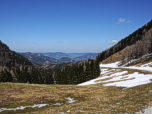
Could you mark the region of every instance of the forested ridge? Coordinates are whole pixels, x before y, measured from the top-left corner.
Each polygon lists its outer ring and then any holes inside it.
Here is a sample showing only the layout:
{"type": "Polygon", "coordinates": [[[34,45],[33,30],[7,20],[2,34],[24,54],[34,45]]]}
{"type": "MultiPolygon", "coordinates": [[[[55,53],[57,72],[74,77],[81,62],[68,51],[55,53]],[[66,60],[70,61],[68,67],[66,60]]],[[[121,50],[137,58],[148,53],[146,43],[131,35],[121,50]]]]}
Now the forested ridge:
{"type": "Polygon", "coordinates": [[[134,32],[125,38],[120,41],[116,44],[110,48],[102,52],[97,55],[96,60],[98,62],[100,62],[104,60],[114,54],[124,49],[128,46],[130,46],[136,43],[137,42],[138,42],[144,38],[145,34],[148,31],[152,28],[152,20],[145,25],[134,32]]]}
{"type": "Polygon", "coordinates": [[[15,69],[21,66],[37,67],[40,67],[40,65],[33,62],[32,62],[19,54],[14,51],[11,51],[8,46],[0,41],[0,66],[2,67],[6,67],[10,69],[15,69]]]}
{"type": "Polygon", "coordinates": [[[144,55],[145,56],[144,58],[146,61],[147,57],[146,55],[149,53],[150,55],[152,52],[152,28],[148,30],[145,34],[141,36],[142,39],[137,41],[137,42],[132,45],[125,48],[122,54],[122,58],[120,59],[122,59],[122,63],[121,65],[123,65],[123,64],[128,63],[129,66],[129,64],[131,61],[131,60],[135,59],[139,59],[140,57],[140,63],[143,58],[142,56],[144,55]]]}

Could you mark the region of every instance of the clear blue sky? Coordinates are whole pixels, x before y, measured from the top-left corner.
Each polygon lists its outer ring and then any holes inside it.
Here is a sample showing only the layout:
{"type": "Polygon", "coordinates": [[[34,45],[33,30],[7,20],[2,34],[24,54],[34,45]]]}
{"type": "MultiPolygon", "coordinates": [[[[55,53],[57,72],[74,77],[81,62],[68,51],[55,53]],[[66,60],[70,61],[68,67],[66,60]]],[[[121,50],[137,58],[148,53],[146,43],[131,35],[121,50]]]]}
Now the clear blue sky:
{"type": "Polygon", "coordinates": [[[152,19],[152,0],[0,0],[0,40],[9,46],[11,50],[18,52],[67,52],[65,53],[74,52],[95,52],[99,53],[110,47],[116,43],[109,43],[113,40],[119,41],[147,23],[152,19]]]}

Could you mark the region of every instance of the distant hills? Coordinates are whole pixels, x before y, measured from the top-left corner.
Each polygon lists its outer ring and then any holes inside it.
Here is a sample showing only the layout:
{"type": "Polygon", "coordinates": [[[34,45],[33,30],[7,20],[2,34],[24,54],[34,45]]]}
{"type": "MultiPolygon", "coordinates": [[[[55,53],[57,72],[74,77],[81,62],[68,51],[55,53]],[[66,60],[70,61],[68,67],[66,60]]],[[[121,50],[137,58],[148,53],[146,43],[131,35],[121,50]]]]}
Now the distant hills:
{"type": "Polygon", "coordinates": [[[46,53],[39,53],[41,54],[52,58],[59,59],[63,57],[68,57],[72,59],[73,60],[77,61],[81,61],[89,59],[89,58],[94,59],[96,58],[94,57],[96,57],[98,53],[70,53],[56,52],[50,52],[46,53]],[[78,58],[79,57],[81,58],[78,58]]]}
{"type": "Polygon", "coordinates": [[[59,59],[51,58],[53,57],[48,57],[39,53],[35,53],[28,52],[24,53],[18,53],[21,55],[33,62],[37,63],[41,65],[57,64],[68,63],[74,63],[75,61],[68,57],[63,57],[59,59]]]}
{"type": "Polygon", "coordinates": [[[74,58],[72,58],[76,61],[83,61],[89,59],[89,58],[94,59],[95,59],[98,54],[99,53],[85,53],[87,54],[74,58]]]}
{"type": "Polygon", "coordinates": [[[79,61],[83,61],[89,59],[89,58],[94,59],[95,59],[98,53],[68,53],[56,52],[52,53],[54,52],[44,53],[35,53],[28,52],[24,53],[18,53],[21,55],[25,57],[31,61],[42,65],[57,64],[69,63],[73,63],[79,61]]]}
{"type": "Polygon", "coordinates": [[[27,52],[25,53],[18,53],[21,55],[28,59],[29,59],[29,60],[42,65],[45,65],[53,63],[57,63],[57,60],[55,58],[51,58],[43,55],[42,54],[34,53],[27,52]]]}
{"type": "MultiPolygon", "coordinates": [[[[40,53],[41,54],[52,58],[59,59],[63,57],[69,57],[69,55],[65,53],[62,53],[62,52],[48,52],[48,53],[40,53]]],[[[38,54],[39,54],[39,53],[38,54]]]]}

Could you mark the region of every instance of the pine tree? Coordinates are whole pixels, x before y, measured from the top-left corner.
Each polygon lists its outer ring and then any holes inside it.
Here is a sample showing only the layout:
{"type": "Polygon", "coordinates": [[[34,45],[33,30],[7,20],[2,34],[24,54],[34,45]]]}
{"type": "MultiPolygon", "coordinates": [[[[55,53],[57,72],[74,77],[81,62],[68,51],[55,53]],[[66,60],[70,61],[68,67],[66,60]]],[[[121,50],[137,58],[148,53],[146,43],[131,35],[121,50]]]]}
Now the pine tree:
{"type": "Polygon", "coordinates": [[[69,67],[68,76],[70,76],[70,84],[73,84],[74,79],[73,81],[74,74],[73,76],[73,71],[72,67],[69,67]]]}
{"type": "Polygon", "coordinates": [[[8,83],[9,82],[13,82],[13,78],[11,73],[10,72],[10,71],[5,70],[7,78],[8,83]]]}
{"type": "Polygon", "coordinates": [[[80,83],[86,82],[85,81],[85,77],[84,76],[83,69],[80,73],[80,83]]]}
{"type": "Polygon", "coordinates": [[[92,70],[91,71],[92,79],[96,78],[96,67],[95,62],[92,61],[92,70]]]}
{"type": "Polygon", "coordinates": [[[76,74],[74,70],[73,77],[73,84],[77,84],[78,82],[78,76],[77,78],[76,74]]]}
{"type": "Polygon", "coordinates": [[[91,79],[91,69],[88,61],[86,64],[86,68],[85,75],[86,81],[92,80],[91,79]]]}
{"type": "Polygon", "coordinates": [[[44,70],[42,73],[40,71],[36,72],[38,73],[38,84],[43,84],[43,78],[42,78],[44,74],[44,70]]]}
{"type": "Polygon", "coordinates": [[[54,84],[53,72],[51,70],[49,73],[49,84],[54,84]]]}
{"type": "Polygon", "coordinates": [[[3,70],[3,68],[0,75],[0,80],[1,82],[5,82],[6,78],[5,80],[5,74],[3,70]]]}
{"type": "Polygon", "coordinates": [[[1,73],[0,77],[1,77],[0,81],[5,82],[12,82],[13,80],[12,74],[10,73],[11,72],[6,70],[8,69],[4,69],[4,72],[2,69],[1,73]]]}
{"type": "Polygon", "coordinates": [[[0,82],[2,82],[3,74],[3,69],[0,73],[0,82]]]}
{"type": "Polygon", "coordinates": [[[57,71],[56,80],[56,84],[60,84],[61,82],[61,71],[59,70],[57,71]]]}
{"type": "Polygon", "coordinates": [[[38,84],[39,81],[38,76],[38,72],[37,74],[38,70],[39,69],[34,69],[33,67],[31,74],[31,82],[37,84],[38,84]]]}

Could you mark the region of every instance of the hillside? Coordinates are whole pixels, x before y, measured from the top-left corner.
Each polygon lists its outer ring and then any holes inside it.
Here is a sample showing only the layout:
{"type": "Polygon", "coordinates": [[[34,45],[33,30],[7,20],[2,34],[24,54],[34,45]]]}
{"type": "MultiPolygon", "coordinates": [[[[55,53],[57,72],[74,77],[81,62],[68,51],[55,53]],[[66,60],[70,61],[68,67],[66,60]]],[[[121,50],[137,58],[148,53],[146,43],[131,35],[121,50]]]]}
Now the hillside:
{"type": "MultiPolygon", "coordinates": [[[[139,57],[141,62],[142,58],[141,57],[146,54],[151,53],[152,53],[152,28],[150,29],[143,35],[141,40],[139,40],[133,44],[129,46],[126,47],[120,51],[108,56],[102,61],[99,63],[112,63],[118,61],[122,61],[122,65],[123,64],[127,63],[133,59],[138,59],[139,57]]],[[[106,57],[106,52],[105,55],[106,57]]]]}
{"type": "Polygon", "coordinates": [[[124,49],[128,46],[130,46],[138,42],[138,46],[139,45],[139,41],[140,41],[145,38],[147,38],[147,35],[149,38],[152,34],[151,35],[152,31],[152,20],[146,24],[145,25],[134,32],[120,41],[116,44],[108,49],[98,54],[96,58],[96,61],[100,62],[104,60],[114,54],[124,49]]]}
{"type": "MultiPolygon", "coordinates": [[[[3,69],[3,72],[5,69],[6,77],[4,75],[3,77],[6,81],[7,79],[7,74],[11,75],[9,76],[13,76],[12,81],[17,81],[17,78],[16,78],[14,73],[12,72],[15,71],[18,69],[20,69],[24,67],[31,68],[36,68],[40,69],[41,67],[41,65],[37,64],[33,62],[32,62],[21,55],[9,49],[9,47],[5,44],[0,41],[0,73],[3,69]],[[10,73],[12,74],[10,74],[8,73],[10,73]]],[[[1,76],[0,80],[1,82],[2,78],[1,76]]],[[[2,73],[0,74],[2,75],[2,73]]]]}
{"type": "Polygon", "coordinates": [[[6,67],[10,69],[15,69],[21,66],[26,66],[33,67],[37,68],[41,66],[40,65],[33,62],[32,62],[19,54],[15,52],[10,50],[8,46],[0,41],[0,66],[2,67],[6,67]]]}
{"type": "Polygon", "coordinates": [[[51,58],[38,53],[33,53],[27,52],[25,53],[18,53],[21,55],[25,57],[31,61],[32,61],[39,64],[44,65],[53,64],[57,63],[57,60],[55,58],[51,58]]]}

